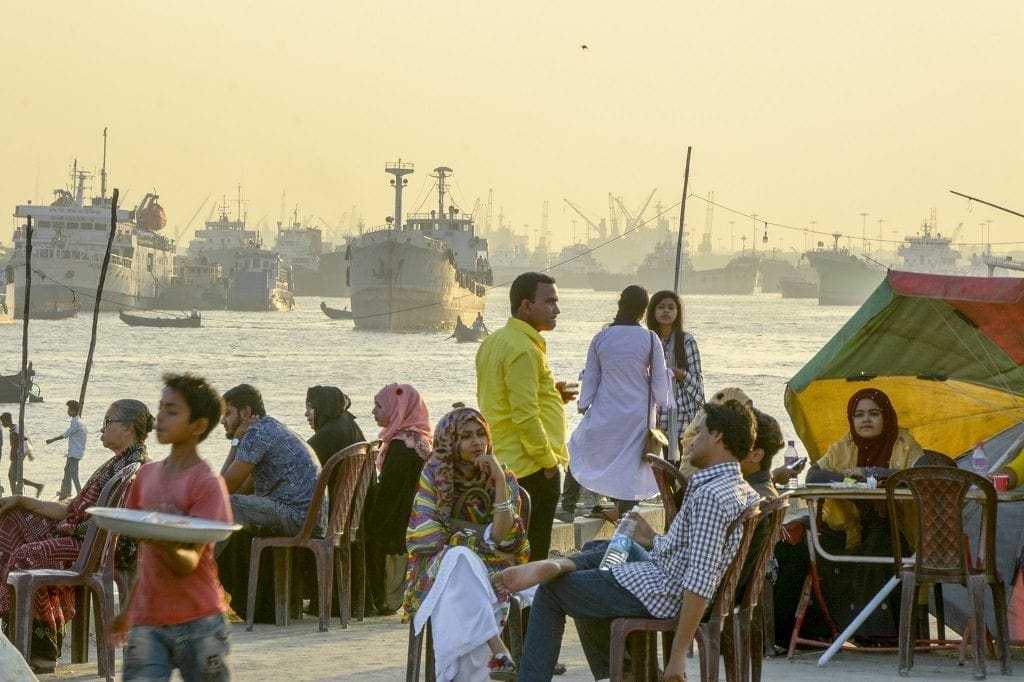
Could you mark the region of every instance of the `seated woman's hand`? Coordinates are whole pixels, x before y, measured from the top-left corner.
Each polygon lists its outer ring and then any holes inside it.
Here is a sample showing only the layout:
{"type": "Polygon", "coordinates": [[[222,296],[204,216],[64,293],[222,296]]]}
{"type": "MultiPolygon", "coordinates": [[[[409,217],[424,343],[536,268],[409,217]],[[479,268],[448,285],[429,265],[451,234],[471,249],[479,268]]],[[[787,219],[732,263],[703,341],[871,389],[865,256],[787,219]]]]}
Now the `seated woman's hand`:
{"type": "Polygon", "coordinates": [[[499,485],[504,485],[505,475],[503,469],[492,452],[485,452],[476,458],[476,464],[485,474],[489,476],[490,482],[496,490],[499,485]]]}
{"type": "Polygon", "coordinates": [[[845,469],[844,474],[846,477],[855,479],[861,481],[866,480],[866,475],[863,467],[853,467],[845,469]]]}

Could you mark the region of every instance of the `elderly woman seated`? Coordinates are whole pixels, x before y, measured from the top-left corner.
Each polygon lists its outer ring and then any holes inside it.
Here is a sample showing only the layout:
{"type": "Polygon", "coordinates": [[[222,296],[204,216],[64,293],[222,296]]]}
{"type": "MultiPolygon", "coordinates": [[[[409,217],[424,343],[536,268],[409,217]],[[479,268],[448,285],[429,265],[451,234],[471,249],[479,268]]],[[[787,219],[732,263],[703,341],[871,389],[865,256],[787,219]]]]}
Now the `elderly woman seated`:
{"type": "MultiPolygon", "coordinates": [[[[103,487],[118,471],[131,464],[148,460],[144,442],[155,422],[145,403],[124,398],[115,402],[106,410],[101,431],[101,442],[115,454],[96,470],[76,497],[63,501],[44,501],[20,495],[0,498],[0,614],[7,616],[12,592],[7,584],[7,576],[11,571],[42,568],[67,569],[76,561],[91,520],[87,509],[95,504],[103,487]]],[[[50,587],[35,593],[33,600],[33,615],[31,665],[35,672],[52,672],[60,653],[66,624],[75,616],[75,588],[50,587]]],[[[118,545],[117,562],[122,567],[134,560],[136,547],[134,542],[124,540],[118,545]]]]}

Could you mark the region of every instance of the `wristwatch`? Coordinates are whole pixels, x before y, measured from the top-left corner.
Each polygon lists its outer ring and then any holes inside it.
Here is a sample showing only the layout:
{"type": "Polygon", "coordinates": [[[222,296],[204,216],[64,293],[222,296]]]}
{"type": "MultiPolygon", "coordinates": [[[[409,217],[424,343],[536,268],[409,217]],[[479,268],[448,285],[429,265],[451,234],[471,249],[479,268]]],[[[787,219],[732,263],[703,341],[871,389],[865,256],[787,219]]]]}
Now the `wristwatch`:
{"type": "Polygon", "coordinates": [[[232,438],[230,442],[231,447],[235,447],[236,448],[238,447],[240,443],[240,439],[236,438],[232,438]]]}

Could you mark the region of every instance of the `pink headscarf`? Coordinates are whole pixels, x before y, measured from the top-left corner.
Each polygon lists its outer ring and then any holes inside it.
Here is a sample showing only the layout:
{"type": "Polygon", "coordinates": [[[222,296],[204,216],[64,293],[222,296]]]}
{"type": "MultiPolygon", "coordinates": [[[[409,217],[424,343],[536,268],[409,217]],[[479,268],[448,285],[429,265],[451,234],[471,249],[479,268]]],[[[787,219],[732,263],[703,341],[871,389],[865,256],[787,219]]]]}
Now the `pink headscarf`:
{"type": "Polygon", "coordinates": [[[391,383],[380,390],[375,396],[375,402],[380,404],[383,413],[389,424],[382,428],[379,434],[382,444],[376,462],[378,470],[382,468],[390,442],[394,439],[401,440],[416,451],[422,459],[428,460],[432,449],[432,433],[428,411],[426,406],[417,390],[410,384],[391,383]]]}

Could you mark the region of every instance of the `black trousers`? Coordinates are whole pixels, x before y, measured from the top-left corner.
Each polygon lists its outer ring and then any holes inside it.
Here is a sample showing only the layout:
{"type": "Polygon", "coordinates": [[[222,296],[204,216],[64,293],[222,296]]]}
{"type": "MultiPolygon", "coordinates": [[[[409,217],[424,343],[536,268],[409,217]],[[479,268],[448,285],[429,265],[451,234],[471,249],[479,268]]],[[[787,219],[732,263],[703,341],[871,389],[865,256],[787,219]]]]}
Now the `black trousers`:
{"type": "Polygon", "coordinates": [[[529,493],[531,501],[531,509],[528,532],[531,555],[531,561],[542,560],[548,557],[551,541],[551,533],[556,509],[561,491],[561,477],[559,472],[549,478],[542,469],[519,480],[519,485],[529,493]]]}

